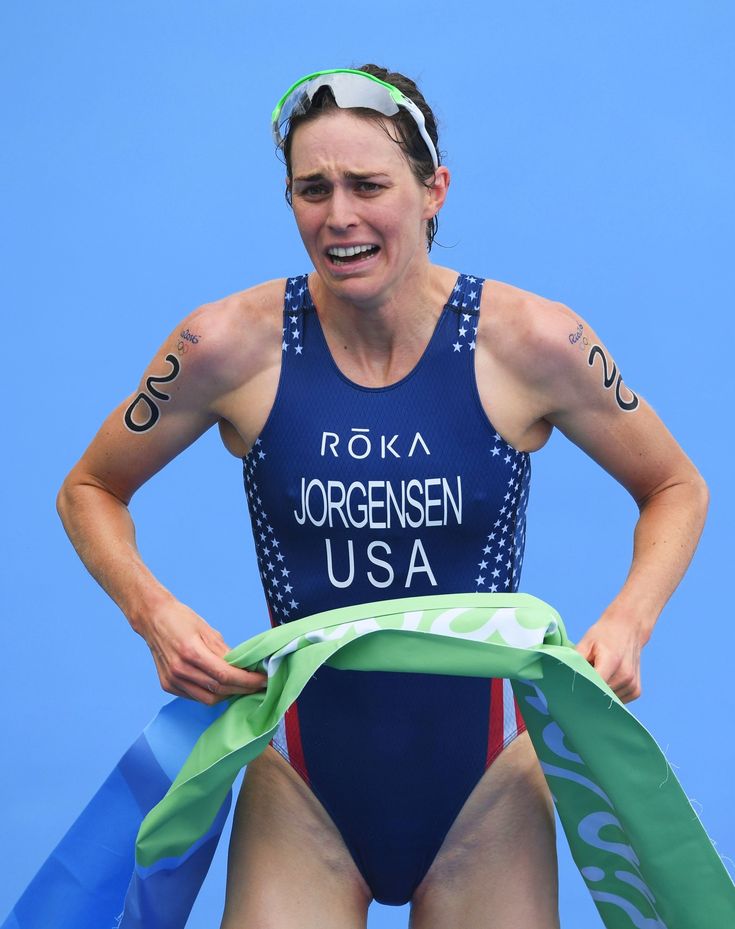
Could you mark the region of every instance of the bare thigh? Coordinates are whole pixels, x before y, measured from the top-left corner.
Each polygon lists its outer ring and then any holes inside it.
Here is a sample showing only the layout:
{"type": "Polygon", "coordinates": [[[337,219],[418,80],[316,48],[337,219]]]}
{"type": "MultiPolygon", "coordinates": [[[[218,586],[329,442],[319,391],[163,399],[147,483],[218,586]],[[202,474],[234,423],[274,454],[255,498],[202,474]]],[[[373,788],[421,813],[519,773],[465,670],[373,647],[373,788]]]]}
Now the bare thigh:
{"type": "Polygon", "coordinates": [[[528,734],[523,731],[495,760],[478,783],[453,824],[427,874],[415,892],[411,906],[410,929],[454,929],[461,926],[471,926],[475,929],[559,929],[558,904],[558,879],[553,802],[528,734]]]}
{"type": "Polygon", "coordinates": [[[368,908],[372,895],[332,819],[299,775],[270,744],[261,755],[248,765],[237,802],[229,849],[225,909],[220,929],[366,929],[368,908]]]}

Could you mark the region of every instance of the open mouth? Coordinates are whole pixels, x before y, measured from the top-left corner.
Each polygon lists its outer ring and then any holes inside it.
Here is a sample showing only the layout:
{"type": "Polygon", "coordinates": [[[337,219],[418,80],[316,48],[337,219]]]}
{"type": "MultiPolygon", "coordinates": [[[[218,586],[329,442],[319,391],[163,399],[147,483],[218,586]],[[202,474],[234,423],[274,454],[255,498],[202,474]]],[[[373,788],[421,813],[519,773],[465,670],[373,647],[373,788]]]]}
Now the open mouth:
{"type": "Polygon", "coordinates": [[[380,246],[366,244],[357,246],[343,247],[332,247],[327,250],[327,256],[332,264],[339,266],[362,263],[374,257],[380,250],[380,246]]]}

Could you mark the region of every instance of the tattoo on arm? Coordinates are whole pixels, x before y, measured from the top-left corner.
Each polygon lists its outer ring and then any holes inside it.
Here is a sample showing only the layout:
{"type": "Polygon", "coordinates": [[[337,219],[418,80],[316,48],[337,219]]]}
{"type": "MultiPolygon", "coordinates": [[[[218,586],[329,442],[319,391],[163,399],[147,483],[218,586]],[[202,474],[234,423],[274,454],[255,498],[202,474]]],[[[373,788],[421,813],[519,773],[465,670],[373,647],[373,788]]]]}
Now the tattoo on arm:
{"type": "Polygon", "coordinates": [[[201,337],[200,335],[191,333],[189,329],[187,328],[179,334],[179,340],[177,343],[177,352],[182,355],[188,352],[189,348],[189,344],[197,344],[201,337]]]}
{"type": "MultiPolygon", "coordinates": [[[[610,389],[615,382],[615,400],[620,409],[627,412],[635,410],[639,405],[639,400],[636,394],[626,385],[627,389],[631,395],[631,400],[624,400],[621,395],[621,389],[623,385],[622,376],[617,370],[615,362],[608,358],[600,345],[594,343],[588,353],[587,364],[593,367],[596,356],[600,356],[603,369],[603,382],[605,389],[610,389]]],[[[581,322],[574,333],[569,334],[569,342],[574,345],[579,342],[579,349],[583,352],[590,341],[583,334],[583,326],[581,322]]]]}
{"type": "MultiPolygon", "coordinates": [[[[578,329],[573,333],[569,334],[569,340],[571,344],[576,344],[582,336],[583,326],[580,322],[576,328],[578,329]]],[[[587,341],[585,338],[585,342],[587,341]]]]}
{"type": "Polygon", "coordinates": [[[158,407],[155,402],[148,397],[146,393],[140,392],[126,410],[124,416],[124,424],[129,431],[140,433],[147,431],[155,425],[161,415],[158,407]],[[141,402],[148,407],[148,418],[143,424],[137,424],[133,419],[133,413],[141,402]]]}
{"type": "Polygon", "coordinates": [[[141,391],[134,399],[125,411],[124,416],[124,424],[128,430],[137,433],[145,432],[153,428],[160,418],[160,409],[155,399],[166,401],[170,400],[170,395],[158,389],[154,385],[173,381],[179,374],[181,369],[181,364],[175,355],[168,353],[164,359],[171,365],[171,371],[165,375],[151,375],[146,380],[146,389],[148,393],[141,391]],[[141,403],[147,408],[148,417],[144,423],[136,423],[133,419],[133,413],[141,403]]]}
{"type": "Polygon", "coordinates": [[[159,399],[164,400],[170,400],[170,395],[158,390],[152,385],[155,383],[166,383],[175,379],[178,375],[181,368],[180,363],[174,355],[168,354],[165,359],[171,364],[172,369],[167,375],[159,376],[151,375],[146,380],[146,386],[150,394],[159,399]]]}

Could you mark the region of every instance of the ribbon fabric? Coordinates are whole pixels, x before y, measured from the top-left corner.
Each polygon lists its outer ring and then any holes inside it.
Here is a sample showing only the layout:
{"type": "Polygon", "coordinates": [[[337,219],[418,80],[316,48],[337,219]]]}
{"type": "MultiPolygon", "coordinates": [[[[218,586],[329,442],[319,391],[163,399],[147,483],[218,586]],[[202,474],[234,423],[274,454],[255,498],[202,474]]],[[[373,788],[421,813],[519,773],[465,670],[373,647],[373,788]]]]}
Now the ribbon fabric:
{"type": "MultiPolygon", "coordinates": [[[[179,697],[168,703],[142,733],[46,861],[0,929],[183,929],[227,819],[234,778],[269,745],[286,711],[321,665],[360,671],[390,671],[509,678],[576,862],[607,929],[694,929],[735,926],[735,886],[674,773],[655,741],[573,646],[556,609],[530,594],[449,594],[381,601],[320,613],[272,628],[247,640],[225,656],[232,665],[268,673],[268,689],[208,707],[179,697]]],[[[462,726],[462,707],[457,706],[457,725],[462,726]]]]}

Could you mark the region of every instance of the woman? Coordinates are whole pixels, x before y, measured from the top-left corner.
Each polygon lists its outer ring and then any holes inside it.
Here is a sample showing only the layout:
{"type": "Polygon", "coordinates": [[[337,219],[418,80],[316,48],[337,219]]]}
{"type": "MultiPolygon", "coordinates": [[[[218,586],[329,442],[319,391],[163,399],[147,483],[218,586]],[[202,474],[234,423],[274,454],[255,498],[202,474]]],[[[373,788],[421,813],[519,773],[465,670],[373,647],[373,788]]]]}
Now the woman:
{"type": "MultiPolygon", "coordinates": [[[[624,702],[640,696],[639,656],[663,607],[686,570],[703,527],[709,494],[701,476],[647,403],[627,388],[595,330],[567,307],[514,287],[435,265],[427,257],[451,176],[440,162],[435,118],[412,80],[369,64],[362,69],[311,74],[288,90],[274,112],[274,132],[286,158],[287,196],[315,271],[300,277],[271,281],[198,308],[169,335],[143,375],[139,391],[114,410],[60,490],[58,511],[84,562],[149,644],[164,691],[210,704],[264,687],[265,675],[235,669],[221,658],[229,650],[221,635],[159,583],[140,559],[127,506],[135,490],[216,422],[227,450],[242,460],[259,566],[273,625],[342,605],[410,595],[519,590],[532,453],[545,445],[554,425],[621,483],[640,506],[633,565],[623,588],[577,646],[624,702]]],[[[370,901],[411,905],[413,929],[452,925],[558,927],[553,803],[507,681],[423,674],[345,671],[323,666],[292,707],[277,738],[247,769],[232,831],[223,929],[247,925],[331,929],[364,926],[370,901]],[[452,733],[445,712],[461,700],[466,730],[452,733]]]]}

